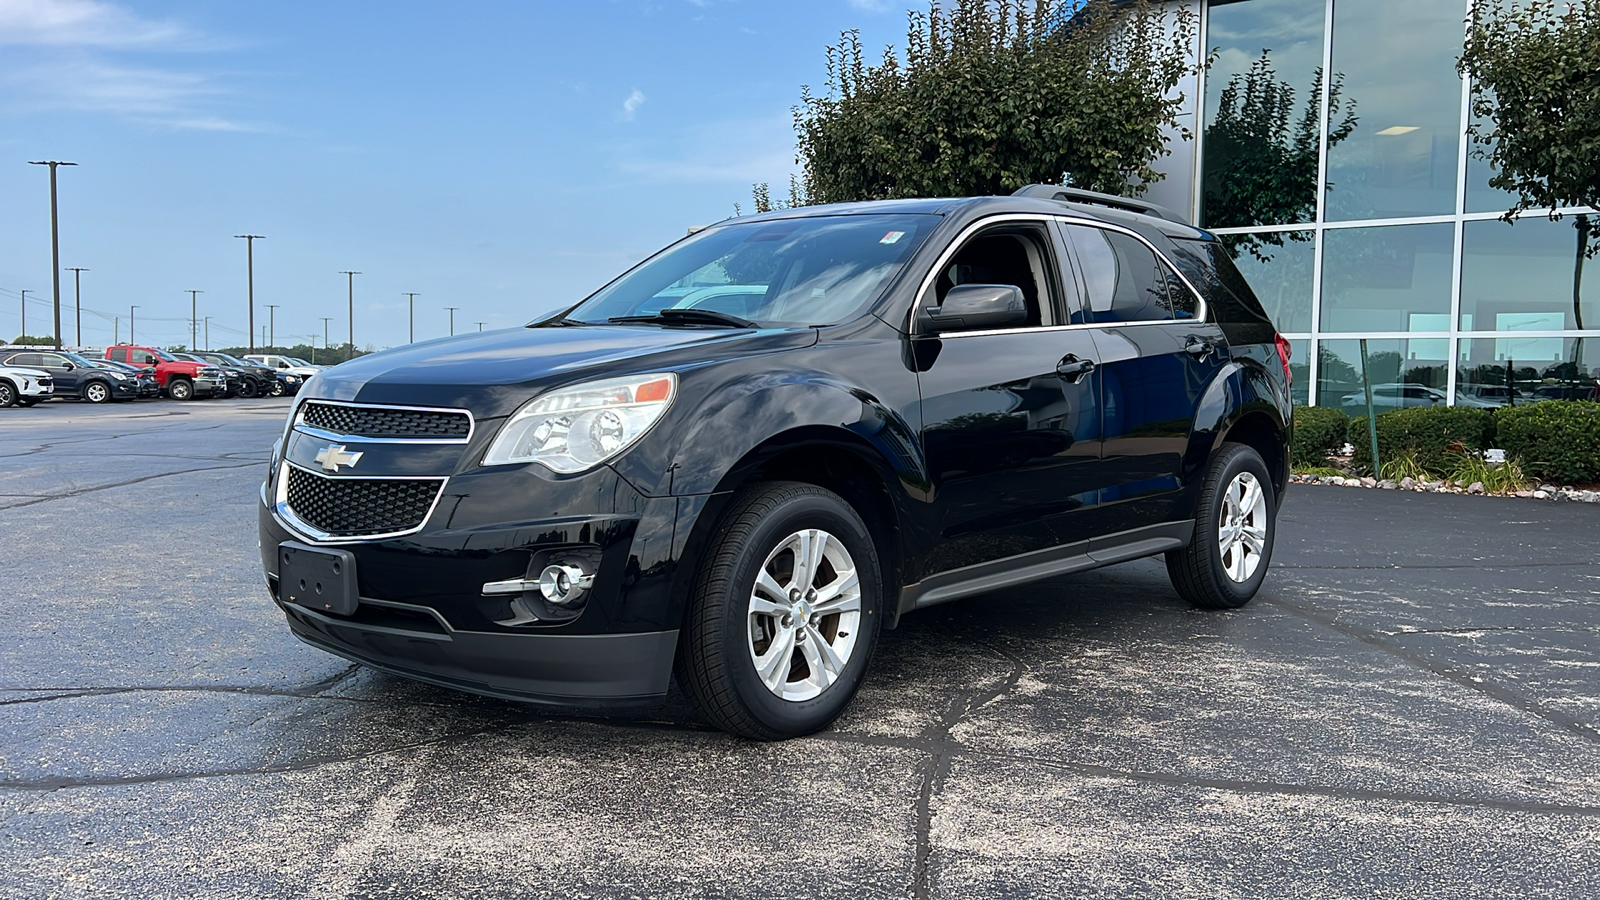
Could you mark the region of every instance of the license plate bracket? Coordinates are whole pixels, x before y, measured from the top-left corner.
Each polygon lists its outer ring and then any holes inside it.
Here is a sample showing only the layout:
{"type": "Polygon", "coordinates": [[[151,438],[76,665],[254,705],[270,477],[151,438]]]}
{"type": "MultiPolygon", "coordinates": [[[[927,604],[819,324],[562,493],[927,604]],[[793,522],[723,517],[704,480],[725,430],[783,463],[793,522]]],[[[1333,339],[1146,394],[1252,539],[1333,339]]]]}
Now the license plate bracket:
{"type": "Polygon", "coordinates": [[[285,541],[278,546],[279,593],[282,599],[312,609],[339,615],[353,614],[359,603],[355,560],[351,551],[314,547],[294,541],[285,541]]]}

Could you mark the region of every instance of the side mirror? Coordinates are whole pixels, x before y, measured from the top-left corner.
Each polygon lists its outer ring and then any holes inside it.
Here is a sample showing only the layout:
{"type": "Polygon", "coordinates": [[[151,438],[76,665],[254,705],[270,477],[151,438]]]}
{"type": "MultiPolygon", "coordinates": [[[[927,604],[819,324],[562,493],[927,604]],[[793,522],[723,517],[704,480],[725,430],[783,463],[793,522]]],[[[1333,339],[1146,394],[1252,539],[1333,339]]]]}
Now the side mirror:
{"type": "Polygon", "coordinates": [[[1028,323],[1028,309],[1021,289],[1013,285],[964,284],[952,287],[946,294],[941,306],[923,308],[924,321],[933,332],[1020,327],[1028,323]]]}
{"type": "Polygon", "coordinates": [[[76,365],[69,361],[63,364],[63,368],[67,371],[71,371],[75,369],[76,365]]]}

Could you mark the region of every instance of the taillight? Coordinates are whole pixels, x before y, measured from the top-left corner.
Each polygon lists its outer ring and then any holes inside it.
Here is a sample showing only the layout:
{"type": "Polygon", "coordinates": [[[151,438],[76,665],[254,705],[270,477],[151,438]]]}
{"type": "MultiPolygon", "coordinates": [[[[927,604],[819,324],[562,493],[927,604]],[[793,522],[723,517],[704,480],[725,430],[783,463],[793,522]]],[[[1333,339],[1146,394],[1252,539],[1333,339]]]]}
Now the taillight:
{"type": "Polygon", "coordinates": [[[1275,343],[1285,375],[1287,383],[1292,387],[1292,372],[1290,366],[1291,347],[1289,341],[1280,334],[1275,334],[1275,343]]]}

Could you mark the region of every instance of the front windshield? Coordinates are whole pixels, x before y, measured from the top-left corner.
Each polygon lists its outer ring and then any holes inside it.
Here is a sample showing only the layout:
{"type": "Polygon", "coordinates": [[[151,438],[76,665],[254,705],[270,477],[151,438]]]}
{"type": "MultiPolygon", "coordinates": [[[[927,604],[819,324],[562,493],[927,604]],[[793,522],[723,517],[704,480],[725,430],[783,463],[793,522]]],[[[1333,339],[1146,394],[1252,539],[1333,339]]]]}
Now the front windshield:
{"type": "Polygon", "coordinates": [[[829,324],[842,321],[874,300],[940,220],[931,215],[862,215],[817,217],[729,223],[711,228],[671,247],[634,269],[569,312],[565,320],[599,325],[621,317],[655,315],[668,308],[701,310],[726,314],[764,326],[829,324]]]}
{"type": "Polygon", "coordinates": [[[159,349],[153,348],[149,351],[162,361],[171,362],[178,361],[171,354],[159,349]]]}
{"type": "Polygon", "coordinates": [[[311,367],[311,364],[302,359],[290,357],[285,358],[292,364],[302,367],[311,367]]]}

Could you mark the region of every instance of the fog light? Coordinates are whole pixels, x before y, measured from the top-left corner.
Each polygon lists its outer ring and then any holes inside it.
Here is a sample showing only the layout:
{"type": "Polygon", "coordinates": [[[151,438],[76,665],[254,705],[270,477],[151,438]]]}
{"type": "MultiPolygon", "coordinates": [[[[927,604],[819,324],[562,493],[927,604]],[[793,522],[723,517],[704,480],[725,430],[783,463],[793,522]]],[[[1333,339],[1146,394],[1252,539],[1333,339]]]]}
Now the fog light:
{"type": "Polygon", "coordinates": [[[570,565],[550,565],[543,570],[538,581],[538,588],[544,599],[553,604],[565,606],[579,598],[593,584],[593,575],[587,574],[580,568],[570,565]]]}

